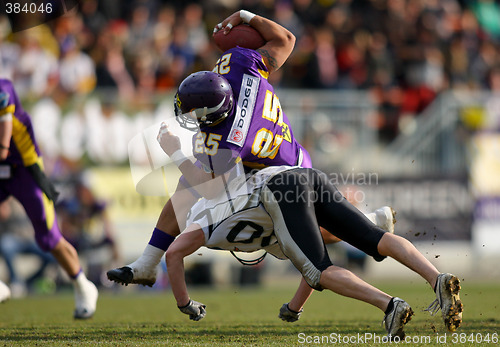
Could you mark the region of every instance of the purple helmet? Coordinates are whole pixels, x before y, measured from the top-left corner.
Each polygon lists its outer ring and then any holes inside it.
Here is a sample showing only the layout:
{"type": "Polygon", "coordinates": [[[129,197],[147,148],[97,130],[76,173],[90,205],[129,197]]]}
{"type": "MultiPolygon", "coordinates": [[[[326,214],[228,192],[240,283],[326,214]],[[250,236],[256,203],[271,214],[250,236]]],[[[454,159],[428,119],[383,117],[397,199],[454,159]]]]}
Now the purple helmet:
{"type": "Polygon", "coordinates": [[[230,115],[234,106],[234,100],[232,88],[227,80],[219,74],[209,71],[201,71],[192,74],[185,78],[179,87],[175,97],[174,104],[176,118],[180,125],[185,128],[191,130],[196,130],[200,127],[212,126],[218,123],[230,115]]]}

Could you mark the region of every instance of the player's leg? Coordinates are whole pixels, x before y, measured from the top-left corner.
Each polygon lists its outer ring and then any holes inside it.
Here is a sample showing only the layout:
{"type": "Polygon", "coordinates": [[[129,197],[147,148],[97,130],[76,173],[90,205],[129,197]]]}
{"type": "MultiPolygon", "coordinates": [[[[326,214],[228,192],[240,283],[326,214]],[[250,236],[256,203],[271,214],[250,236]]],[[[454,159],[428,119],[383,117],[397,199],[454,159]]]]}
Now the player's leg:
{"type": "Polygon", "coordinates": [[[428,308],[432,315],[441,309],[444,322],[448,330],[453,332],[461,325],[462,319],[463,306],[459,295],[460,287],[460,281],[457,276],[447,273],[440,273],[433,264],[420,253],[411,242],[399,236],[391,234],[385,234],[381,239],[378,246],[379,253],[383,255],[391,257],[420,275],[427,281],[436,293],[436,299],[428,308]]]}
{"type": "Polygon", "coordinates": [[[462,317],[462,305],[458,293],[460,289],[458,277],[450,274],[441,274],[414,246],[411,242],[399,236],[385,232],[372,223],[358,210],[342,197],[336,188],[328,182],[325,175],[313,169],[311,174],[315,183],[315,189],[318,193],[317,214],[319,224],[326,227],[328,231],[334,231],[335,235],[368,254],[372,255],[376,260],[381,260],[388,255],[420,275],[436,290],[437,300],[442,311],[445,323],[449,330],[453,331],[460,325],[462,317]],[[440,283],[436,285],[438,278],[440,283]]]}
{"type": "Polygon", "coordinates": [[[185,189],[183,184],[179,182],[176,191],[163,207],[152,235],[141,256],[133,262],[123,267],[112,269],[107,272],[108,280],[127,285],[131,283],[152,286],[156,280],[157,267],[169,246],[180,233],[180,229],[179,225],[184,226],[187,213],[197,199],[189,189],[185,189]]]}
{"type": "Polygon", "coordinates": [[[378,250],[381,255],[389,256],[419,274],[434,288],[438,276],[440,272],[436,269],[437,268],[419,252],[411,242],[404,238],[396,235],[387,233],[381,239],[378,245],[378,250]]]}
{"type": "Polygon", "coordinates": [[[383,311],[385,315],[383,321],[389,339],[392,340],[397,337],[394,341],[399,342],[405,338],[404,326],[410,321],[414,313],[409,304],[402,299],[397,297],[393,297],[364,281],[348,270],[333,265],[322,272],[320,282],[321,286],[341,295],[363,301],[372,305],[383,311]]]}
{"type": "MultiPolygon", "coordinates": [[[[370,213],[366,213],[365,215],[370,221],[384,230],[391,233],[394,233],[394,225],[396,222],[395,214],[396,215],[395,210],[388,206],[383,206],[370,213]]],[[[310,155],[306,149],[299,144],[300,151],[299,160],[297,163],[297,165],[303,168],[312,168],[312,161],[310,155]]],[[[324,240],[326,244],[336,243],[342,241],[342,240],[326,230],[325,228],[321,227],[321,231],[324,240]]]]}
{"type": "Polygon", "coordinates": [[[318,226],[314,201],[317,197],[309,172],[304,169],[283,172],[271,178],[262,191],[264,206],[273,220],[276,237],[283,252],[301,272],[305,280],[312,287],[319,290],[326,288],[341,295],[357,299],[376,306],[386,313],[386,329],[390,335],[404,337],[403,327],[413,314],[409,305],[399,298],[394,298],[365,282],[349,271],[335,266],[331,263],[318,226]]]}
{"type": "Polygon", "coordinates": [[[10,192],[23,206],[34,228],[36,242],[42,250],[51,253],[71,279],[75,290],[75,306],[74,317],[80,319],[84,319],[92,317],[95,312],[98,295],[97,289],[93,283],[87,279],[81,268],[77,252],[72,245],[67,242],[63,237],[59,229],[56,216],[53,202],[43,193],[29,173],[25,168],[17,168],[10,192]]]}

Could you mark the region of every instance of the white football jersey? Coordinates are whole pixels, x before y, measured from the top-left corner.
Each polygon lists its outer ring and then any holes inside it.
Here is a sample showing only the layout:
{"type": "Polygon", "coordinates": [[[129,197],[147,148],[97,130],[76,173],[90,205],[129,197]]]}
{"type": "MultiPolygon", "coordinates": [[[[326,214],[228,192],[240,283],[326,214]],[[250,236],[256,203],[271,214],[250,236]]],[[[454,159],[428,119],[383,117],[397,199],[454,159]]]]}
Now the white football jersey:
{"type": "Polygon", "coordinates": [[[275,174],[295,168],[287,166],[265,168],[252,175],[240,176],[228,183],[225,190],[216,198],[208,200],[204,199],[199,200],[192,208],[188,216],[187,225],[195,223],[199,225],[204,232],[206,242],[205,247],[233,251],[252,252],[263,249],[281,259],[286,259],[281,250],[274,232],[273,222],[263,205],[261,199],[261,193],[263,185],[275,174]]]}

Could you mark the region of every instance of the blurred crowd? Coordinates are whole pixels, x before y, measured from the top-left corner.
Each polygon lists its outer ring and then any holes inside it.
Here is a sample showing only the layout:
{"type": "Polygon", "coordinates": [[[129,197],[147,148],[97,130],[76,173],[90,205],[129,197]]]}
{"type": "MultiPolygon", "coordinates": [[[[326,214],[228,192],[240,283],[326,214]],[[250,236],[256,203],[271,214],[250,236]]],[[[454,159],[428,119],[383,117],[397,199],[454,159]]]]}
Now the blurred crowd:
{"type": "Polygon", "coordinates": [[[296,47],[284,67],[272,77],[274,85],[285,88],[356,89],[369,90],[379,107],[375,122],[383,139],[393,139],[405,119],[421,112],[442,90],[453,88],[471,90],[500,88],[500,6],[498,1],[490,0],[229,0],[194,1],[137,0],[124,2],[116,0],[81,0],[79,9],[63,17],[32,29],[9,35],[7,18],[1,19],[0,60],[0,76],[12,78],[21,97],[36,99],[47,95],[63,101],[68,96],[85,94],[97,88],[111,88],[118,91],[120,99],[147,104],[152,96],[175,88],[183,78],[193,71],[212,68],[219,54],[211,39],[213,27],[233,11],[243,8],[277,21],[297,36],[296,47]]]}

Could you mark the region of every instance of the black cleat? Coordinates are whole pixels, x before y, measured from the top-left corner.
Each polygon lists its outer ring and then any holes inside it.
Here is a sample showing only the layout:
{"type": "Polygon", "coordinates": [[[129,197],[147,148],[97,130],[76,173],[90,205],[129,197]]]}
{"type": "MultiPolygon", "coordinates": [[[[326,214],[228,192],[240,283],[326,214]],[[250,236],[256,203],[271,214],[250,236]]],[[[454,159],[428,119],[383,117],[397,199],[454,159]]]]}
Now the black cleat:
{"type": "Polygon", "coordinates": [[[126,286],[131,283],[134,284],[140,284],[146,286],[152,287],[155,283],[156,279],[155,273],[151,274],[147,273],[141,278],[136,268],[135,270],[128,266],[123,267],[114,269],[107,271],[107,276],[109,280],[126,286]],[[136,278],[134,278],[134,273],[136,273],[136,278]]]}

